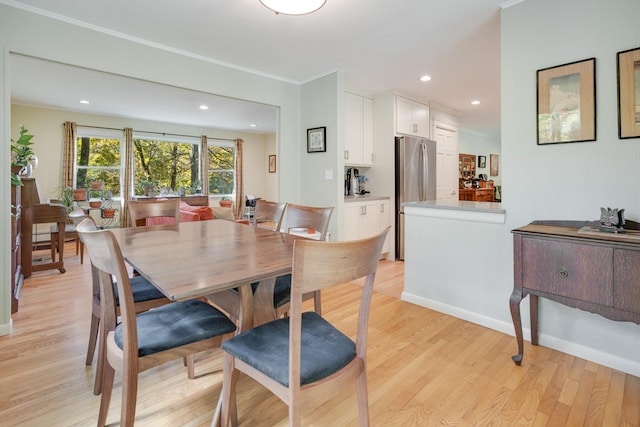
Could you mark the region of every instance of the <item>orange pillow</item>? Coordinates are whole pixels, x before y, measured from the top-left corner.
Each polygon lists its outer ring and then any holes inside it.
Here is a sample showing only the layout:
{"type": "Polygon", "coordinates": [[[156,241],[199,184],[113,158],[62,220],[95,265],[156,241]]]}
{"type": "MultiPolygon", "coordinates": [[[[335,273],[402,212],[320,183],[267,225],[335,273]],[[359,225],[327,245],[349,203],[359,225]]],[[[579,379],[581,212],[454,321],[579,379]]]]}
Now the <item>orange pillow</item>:
{"type": "Polygon", "coordinates": [[[198,214],[201,220],[214,220],[214,215],[212,209],[208,206],[193,206],[189,205],[185,202],[180,202],[180,210],[184,211],[191,212],[198,214]]]}

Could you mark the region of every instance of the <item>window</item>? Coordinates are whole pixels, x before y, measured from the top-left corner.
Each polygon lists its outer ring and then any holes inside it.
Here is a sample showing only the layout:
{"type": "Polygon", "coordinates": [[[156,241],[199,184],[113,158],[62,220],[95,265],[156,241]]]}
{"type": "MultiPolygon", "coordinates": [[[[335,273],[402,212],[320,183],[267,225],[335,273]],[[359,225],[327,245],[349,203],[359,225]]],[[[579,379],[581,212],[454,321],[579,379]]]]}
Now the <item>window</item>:
{"type": "Polygon", "coordinates": [[[148,190],[163,192],[185,194],[195,194],[201,192],[200,170],[199,140],[195,138],[184,137],[162,138],[150,134],[151,138],[144,138],[144,134],[134,134],[133,144],[135,162],[134,169],[134,195],[148,195],[148,190]]]}
{"type": "Polygon", "coordinates": [[[87,128],[78,128],[76,141],[75,164],[75,188],[89,188],[90,181],[104,181],[104,192],[109,191],[113,197],[119,197],[121,193],[122,159],[120,154],[122,150],[121,132],[87,128]]]}
{"type": "Polygon", "coordinates": [[[212,139],[208,141],[208,154],[209,160],[208,173],[209,195],[230,195],[234,193],[235,177],[235,172],[234,168],[235,162],[235,148],[234,144],[225,141],[212,139]]]}

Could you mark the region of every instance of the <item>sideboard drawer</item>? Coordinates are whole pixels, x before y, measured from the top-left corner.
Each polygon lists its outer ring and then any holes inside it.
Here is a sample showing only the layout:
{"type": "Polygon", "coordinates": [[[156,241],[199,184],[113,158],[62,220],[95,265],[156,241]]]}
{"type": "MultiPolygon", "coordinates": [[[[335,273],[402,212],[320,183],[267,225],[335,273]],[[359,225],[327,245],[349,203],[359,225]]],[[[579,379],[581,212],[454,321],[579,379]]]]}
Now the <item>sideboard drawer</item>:
{"type": "Polygon", "coordinates": [[[523,287],[551,294],[613,307],[613,248],[590,245],[586,245],[532,238],[524,238],[522,244],[522,255],[524,260],[523,277],[523,287]],[[586,286],[587,282],[594,286],[586,286]]]}

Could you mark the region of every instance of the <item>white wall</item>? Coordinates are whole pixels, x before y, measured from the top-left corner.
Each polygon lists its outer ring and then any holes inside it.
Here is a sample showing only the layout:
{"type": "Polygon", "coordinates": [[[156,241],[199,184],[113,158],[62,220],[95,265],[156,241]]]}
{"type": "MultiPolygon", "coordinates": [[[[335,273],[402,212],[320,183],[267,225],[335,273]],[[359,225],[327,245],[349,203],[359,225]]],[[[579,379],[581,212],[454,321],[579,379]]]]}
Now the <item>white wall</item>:
{"type": "MultiPolygon", "coordinates": [[[[513,245],[510,230],[537,220],[550,219],[597,220],[600,206],[625,208],[628,219],[640,220],[640,181],[637,175],[640,162],[640,139],[619,140],[617,136],[617,101],[616,52],[640,46],[640,3],[636,0],[616,1],[615,6],[608,0],[528,0],[502,11],[501,94],[502,113],[501,146],[501,174],[506,221],[504,225],[480,224],[453,220],[422,219],[429,224],[410,238],[430,242],[414,260],[422,270],[413,277],[406,277],[408,298],[421,299],[472,319],[481,324],[513,334],[508,304],[513,285],[513,245]],[[536,70],[592,57],[596,57],[597,141],[540,146],[536,145],[536,70]],[[489,262],[479,266],[475,254],[489,262]]],[[[539,328],[541,345],[551,347],[640,376],[640,326],[629,322],[614,322],[599,316],[541,299],[539,328]]],[[[527,301],[522,304],[524,328],[529,328],[527,301]]],[[[525,351],[524,363],[532,356],[525,351]]]]}

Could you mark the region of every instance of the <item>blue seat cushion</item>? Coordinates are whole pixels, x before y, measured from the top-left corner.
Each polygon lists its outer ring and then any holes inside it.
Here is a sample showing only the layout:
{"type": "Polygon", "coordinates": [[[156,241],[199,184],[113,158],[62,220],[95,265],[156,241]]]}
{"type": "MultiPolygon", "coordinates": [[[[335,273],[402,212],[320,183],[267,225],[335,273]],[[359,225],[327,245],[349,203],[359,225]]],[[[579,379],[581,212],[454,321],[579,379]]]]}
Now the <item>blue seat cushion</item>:
{"type": "MultiPolygon", "coordinates": [[[[325,320],[315,312],[304,312],[302,316],[301,351],[301,385],[309,384],[327,377],[338,371],[355,358],[355,343],[325,320]]],[[[222,343],[222,349],[238,359],[260,371],[284,386],[289,386],[289,317],[270,322],[252,329],[236,336],[222,343]]]]}
{"type": "MultiPolygon", "coordinates": [[[[291,273],[286,275],[277,277],[275,282],[274,289],[274,293],[273,300],[274,308],[278,308],[283,305],[290,301],[291,283],[291,273]]],[[[251,284],[254,294],[259,284],[260,283],[256,282],[251,284]]]]}
{"type": "MultiPolygon", "coordinates": [[[[137,324],[139,355],[141,357],[202,340],[218,336],[235,331],[236,327],[234,323],[218,310],[205,302],[198,300],[186,300],[188,301],[174,302],[136,315],[137,324]]],[[[123,333],[122,326],[120,323],[115,330],[115,342],[122,350],[123,346],[123,333]]]]}
{"type": "MultiPolygon", "coordinates": [[[[136,303],[158,299],[165,298],[165,297],[155,286],[142,276],[137,276],[130,278],[130,283],[134,301],[136,303]]],[[[117,286],[114,282],[115,303],[119,306],[119,299],[117,286]]],[[[98,293],[98,299],[101,297],[98,293]]]]}

